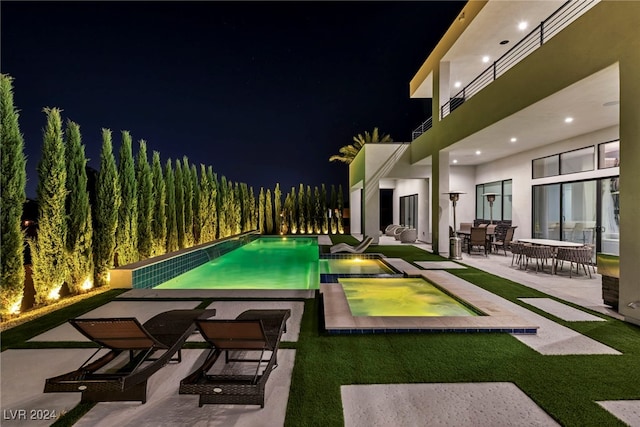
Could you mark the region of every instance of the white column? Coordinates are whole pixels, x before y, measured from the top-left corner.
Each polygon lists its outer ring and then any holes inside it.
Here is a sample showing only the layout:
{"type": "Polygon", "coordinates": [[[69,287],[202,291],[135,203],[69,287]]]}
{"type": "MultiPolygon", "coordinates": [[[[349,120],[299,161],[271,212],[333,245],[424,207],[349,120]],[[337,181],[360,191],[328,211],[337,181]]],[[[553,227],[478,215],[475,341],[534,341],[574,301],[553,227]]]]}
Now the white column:
{"type": "Polygon", "coordinates": [[[373,238],[373,243],[376,244],[379,242],[380,229],[380,223],[379,214],[380,208],[379,203],[379,180],[372,180],[366,182],[364,186],[364,210],[365,214],[364,223],[364,234],[373,238]]]}
{"type": "MultiPolygon", "coordinates": [[[[439,108],[446,104],[450,99],[450,62],[446,61],[440,62],[439,71],[438,81],[439,87],[439,108]]],[[[437,115],[438,120],[440,120],[440,111],[438,111],[437,115]]],[[[433,116],[436,116],[434,113],[433,116]]]]}
{"type": "Polygon", "coordinates": [[[453,226],[453,212],[451,202],[448,194],[442,194],[451,190],[449,184],[450,167],[449,166],[449,152],[439,151],[439,174],[438,176],[439,188],[432,190],[439,194],[439,214],[438,229],[440,238],[438,240],[438,252],[440,255],[449,256],[449,226],[453,226]]]}
{"type": "Polygon", "coordinates": [[[357,187],[351,189],[350,194],[350,234],[361,234],[362,232],[361,225],[362,221],[361,202],[361,188],[357,187]]]}

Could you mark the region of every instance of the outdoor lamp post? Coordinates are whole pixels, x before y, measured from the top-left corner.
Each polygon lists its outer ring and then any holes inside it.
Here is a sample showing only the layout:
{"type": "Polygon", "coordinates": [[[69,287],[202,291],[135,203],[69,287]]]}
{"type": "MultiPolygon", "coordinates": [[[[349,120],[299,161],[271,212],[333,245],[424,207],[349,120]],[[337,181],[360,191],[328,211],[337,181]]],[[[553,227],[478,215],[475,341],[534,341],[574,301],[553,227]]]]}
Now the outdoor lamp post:
{"type": "Polygon", "coordinates": [[[453,231],[454,235],[450,239],[450,259],[458,260],[462,259],[461,254],[461,240],[457,235],[456,212],[456,205],[459,198],[460,194],[467,194],[459,191],[451,191],[443,194],[448,194],[453,207],[453,231]]]}
{"type": "Polygon", "coordinates": [[[490,207],[490,224],[493,224],[493,217],[492,213],[493,209],[493,204],[496,199],[496,196],[500,195],[497,193],[484,193],[483,196],[486,196],[488,203],[489,201],[490,207]]]}

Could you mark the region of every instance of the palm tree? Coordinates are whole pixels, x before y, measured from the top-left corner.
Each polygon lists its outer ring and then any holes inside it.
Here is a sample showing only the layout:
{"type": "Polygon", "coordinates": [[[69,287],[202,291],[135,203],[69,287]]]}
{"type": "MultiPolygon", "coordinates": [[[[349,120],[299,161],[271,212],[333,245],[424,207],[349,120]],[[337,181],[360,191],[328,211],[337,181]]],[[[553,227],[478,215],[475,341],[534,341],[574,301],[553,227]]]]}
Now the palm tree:
{"type": "Polygon", "coordinates": [[[330,157],[329,161],[339,161],[348,164],[350,164],[361,149],[366,143],[388,143],[393,141],[389,134],[385,134],[380,138],[378,129],[376,126],[372,133],[365,131],[364,138],[361,133],[353,137],[353,143],[342,147],[339,149],[339,153],[330,157]]]}

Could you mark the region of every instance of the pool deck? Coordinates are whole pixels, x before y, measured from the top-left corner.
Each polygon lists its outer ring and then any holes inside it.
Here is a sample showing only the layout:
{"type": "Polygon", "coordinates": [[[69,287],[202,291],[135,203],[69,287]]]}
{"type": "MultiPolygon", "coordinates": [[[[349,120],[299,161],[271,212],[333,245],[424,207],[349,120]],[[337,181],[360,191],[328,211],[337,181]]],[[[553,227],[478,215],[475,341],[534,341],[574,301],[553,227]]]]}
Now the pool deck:
{"type": "MultiPolygon", "coordinates": [[[[611,350],[577,333],[569,336],[566,328],[531,311],[531,307],[548,312],[566,321],[599,321],[597,316],[587,316],[580,308],[618,318],[622,317],[604,305],[600,293],[600,277],[565,277],[520,270],[510,265],[511,257],[493,254],[488,257],[463,255],[462,263],[427,263],[423,268],[437,268],[429,271],[415,269],[418,275],[431,278],[479,308],[482,304],[473,298],[488,300],[483,311],[490,312],[493,303],[505,317],[512,316],[525,324],[538,326],[537,334],[515,334],[515,338],[543,354],[613,354],[611,350]],[[556,299],[528,298],[519,305],[489,293],[465,294],[467,283],[441,269],[472,266],[542,291],[556,299]]],[[[345,426],[352,427],[402,425],[496,426],[501,425],[559,425],[514,384],[506,382],[461,382],[455,383],[374,384],[342,384],[340,392],[345,426]]],[[[193,426],[233,425],[243,426],[278,425],[284,425],[292,374],[297,350],[280,348],[278,355],[279,365],[267,384],[265,408],[241,405],[206,405],[200,409],[194,396],[178,395],[178,381],[191,372],[204,355],[205,349],[185,349],[182,363],[167,365],[149,381],[149,401],[145,405],[135,402],[114,402],[97,404],[74,425],[81,426],[193,426]]],[[[80,402],[78,393],[42,393],[44,379],[77,367],[94,350],[86,348],[27,348],[5,350],[0,355],[3,426],[49,426],[53,420],[20,418],[29,416],[32,411],[64,413],[80,402]]],[[[101,307],[83,315],[87,317],[128,315],[144,319],[168,308],[194,307],[205,298],[222,299],[211,303],[219,318],[233,318],[247,308],[291,308],[293,313],[282,341],[297,342],[304,305],[303,301],[274,301],[280,298],[287,299],[312,298],[315,291],[245,291],[131,290],[101,307]]],[[[640,426],[640,400],[601,400],[596,403],[629,425],[640,426]]],[[[68,331],[62,325],[31,339],[32,344],[76,341],[79,346],[86,341],[82,336],[66,336],[68,331]]],[[[335,293],[339,287],[334,284],[322,284],[323,297],[335,293]]],[[[326,321],[337,322],[346,314],[337,310],[326,321]]],[[[195,333],[188,341],[202,341],[195,333]]],[[[407,266],[406,273],[414,275],[413,270],[407,266]]],[[[380,244],[399,244],[382,240],[380,244]]],[[[492,313],[487,318],[501,317],[492,313]]]]}
{"type": "Polygon", "coordinates": [[[486,315],[479,316],[405,316],[401,317],[391,316],[352,316],[343,288],[340,284],[321,284],[320,289],[323,299],[325,326],[327,332],[339,334],[360,334],[364,333],[399,332],[505,332],[519,334],[535,334],[538,328],[537,324],[521,317],[490,296],[493,295],[445,271],[427,271],[415,269],[404,272],[411,277],[422,277],[450,293],[465,301],[486,315]]]}

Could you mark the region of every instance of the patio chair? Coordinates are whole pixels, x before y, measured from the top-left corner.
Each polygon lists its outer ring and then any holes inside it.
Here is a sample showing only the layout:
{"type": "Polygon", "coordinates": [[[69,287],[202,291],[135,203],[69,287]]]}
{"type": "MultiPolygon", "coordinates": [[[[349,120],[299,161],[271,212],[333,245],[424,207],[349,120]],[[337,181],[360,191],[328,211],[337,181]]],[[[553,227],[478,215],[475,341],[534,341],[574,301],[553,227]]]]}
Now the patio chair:
{"type": "Polygon", "coordinates": [[[393,238],[394,236],[395,240],[400,240],[400,237],[401,235],[404,231],[409,229],[409,227],[401,226],[397,228],[396,228],[393,233],[393,238]]]}
{"type": "Polygon", "coordinates": [[[502,247],[503,250],[506,257],[506,252],[507,248],[509,248],[514,235],[515,227],[509,227],[503,240],[496,240],[492,242],[492,244],[495,250],[498,251],[498,247],[502,247]]]}
{"type": "Polygon", "coordinates": [[[394,236],[393,235],[394,230],[398,227],[400,227],[399,225],[391,224],[387,226],[384,231],[384,235],[390,236],[394,236]]]}
{"type": "Polygon", "coordinates": [[[135,318],[80,318],[68,320],[70,324],[86,337],[100,346],[78,369],[62,375],[46,379],[44,393],[70,392],[82,392],[81,402],[140,401],[144,404],[146,400],[147,379],[170,361],[181,362],[181,346],[195,329],[194,321],[199,318],[208,318],[215,315],[215,310],[193,309],[195,310],[174,310],[161,313],[142,324],[135,318]],[[95,356],[103,349],[109,350],[106,354],[94,360],[95,356]],[[159,357],[151,357],[160,351],[164,351],[159,357]],[[128,359],[118,356],[128,353],[128,359]],[[172,357],[178,352],[177,359],[172,357]]]}
{"type": "Polygon", "coordinates": [[[480,247],[484,250],[484,255],[487,256],[487,250],[488,244],[486,231],[486,227],[472,227],[470,235],[467,243],[468,253],[471,254],[473,247],[480,247]]]}
{"type": "Polygon", "coordinates": [[[563,261],[570,261],[570,279],[572,276],[573,263],[576,263],[576,274],[579,274],[579,266],[582,265],[584,271],[591,279],[591,261],[593,254],[593,247],[589,246],[583,246],[585,247],[569,248],[558,248],[558,251],[556,261],[556,272],[558,263],[559,262],[562,269],[563,261]]]}
{"type": "MultiPolygon", "coordinates": [[[[528,263],[530,259],[535,259],[536,263],[536,274],[540,268],[544,273],[544,266],[549,259],[552,264],[554,261],[554,248],[550,246],[541,246],[537,245],[527,246],[525,244],[523,254],[526,257],[525,270],[528,268],[528,263]]],[[[552,270],[553,272],[553,265],[552,270]]]]}
{"type": "Polygon", "coordinates": [[[282,335],[286,330],[286,322],[291,314],[290,310],[249,310],[242,313],[234,320],[200,320],[195,323],[204,338],[212,347],[202,365],[180,382],[179,394],[199,394],[199,406],[206,404],[248,404],[264,406],[265,387],[270,374],[277,366],[277,352],[282,335]],[[259,352],[259,358],[250,358],[254,352],[259,352]],[[223,364],[220,356],[225,353],[223,364]]]}
{"type": "Polygon", "coordinates": [[[510,245],[510,250],[512,253],[512,257],[511,266],[513,266],[514,261],[516,262],[519,268],[520,268],[523,262],[524,257],[523,252],[524,254],[524,248],[525,244],[517,241],[512,241],[510,245]]]}
{"type": "Polygon", "coordinates": [[[354,246],[344,243],[339,243],[330,247],[330,253],[348,252],[351,253],[362,253],[370,246],[373,241],[373,237],[365,237],[358,245],[354,246]]]}
{"type": "Polygon", "coordinates": [[[417,230],[414,228],[409,228],[405,230],[400,234],[400,239],[401,243],[414,243],[417,239],[417,230]]]}

